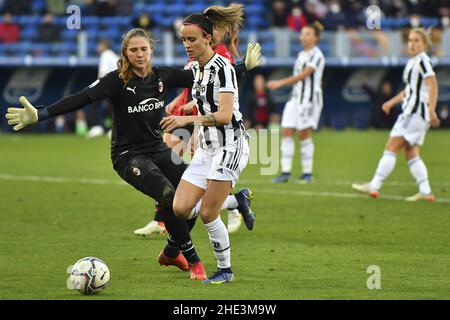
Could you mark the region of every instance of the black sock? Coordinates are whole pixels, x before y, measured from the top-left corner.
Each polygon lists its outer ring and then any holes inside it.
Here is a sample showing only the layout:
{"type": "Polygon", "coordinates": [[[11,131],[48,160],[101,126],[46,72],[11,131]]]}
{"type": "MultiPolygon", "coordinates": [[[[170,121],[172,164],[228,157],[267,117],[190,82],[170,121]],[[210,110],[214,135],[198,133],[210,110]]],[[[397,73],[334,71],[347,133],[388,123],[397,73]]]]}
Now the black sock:
{"type": "Polygon", "coordinates": [[[171,240],[175,243],[177,248],[179,248],[183,255],[190,264],[200,261],[200,259],[197,254],[191,238],[188,225],[186,221],[181,219],[176,216],[171,208],[163,208],[160,210],[164,215],[164,219],[165,225],[167,230],[170,235],[171,240]]]}
{"type": "Polygon", "coordinates": [[[174,258],[178,256],[180,252],[179,248],[178,247],[175,242],[171,239],[170,234],[169,237],[167,239],[167,243],[164,249],[164,253],[167,257],[174,258]]]}
{"type": "Polygon", "coordinates": [[[177,247],[172,246],[168,244],[167,243],[164,249],[164,253],[167,257],[174,258],[178,256],[180,252],[179,248],[177,247]]]}
{"type": "Polygon", "coordinates": [[[189,231],[191,231],[195,225],[197,218],[196,216],[195,218],[187,220],[186,221],[186,222],[188,226],[189,231]]]}
{"type": "Polygon", "coordinates": [[[164,220],[164,213],[159,209],[161,209],[159,205],[155,203],[155,207],[156,211],[155,210],[154,220],[159,222],[163,222],[164,220]]]}
{"type": "Polygon", "coordinates": [[[219,268],[220,270],[221,271],[229,273],[233,273],[231,269],[231,267],[227,268],[219,268]]]}
{"type": "Polygon", "coordinates": [[[180,247],[180,249],[183,255],[186,259],[190,265],[200,261],[200,259],[196,252],[193,243],[192,245],[192,241],[189,242],[184,244],[183,243],[180,247]],[[185,249],[183,248],[187,248],[187,250],[185,249]]]}

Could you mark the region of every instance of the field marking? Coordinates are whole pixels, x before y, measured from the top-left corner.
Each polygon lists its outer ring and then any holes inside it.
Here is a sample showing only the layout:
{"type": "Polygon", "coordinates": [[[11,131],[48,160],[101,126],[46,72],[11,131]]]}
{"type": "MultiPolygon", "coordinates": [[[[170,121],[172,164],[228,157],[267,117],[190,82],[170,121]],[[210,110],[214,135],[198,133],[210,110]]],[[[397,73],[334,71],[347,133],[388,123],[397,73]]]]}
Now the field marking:
{"type": "Polygon", "coordinates": [[[79,178],[56,177],[42,176],[22,176],[7,174],[0,174],[0,180],[24,181],[35,182],[40,182],[63,183],[77,183],[84,184],[107,185],[127,185],[127,183],[123,181],[119,180],[117,181],[101,179],[79,178]]]}
{"type": "MultiPolygon", "coordinates": [[[[296,190],[290,190],[268,189],[258,189],[258,192],[269,193],[273,193],[293,195],[308,196],[320,196],[327,197],[350,198],[355,198],[372,199],[367,195],[356,193],[349,193],[327,192],[316,192],[296,190]]],[[[381,195],[378,199],[385,200],[393,200],[406,202],[405,196],[381,195]]],[[[436,202],[450,204],[450,199],[443,198],[439,198],[434,201],[436,202]]]]}
{"type": "MultiPolygon", "coordinates": [[[[0,180],[18,181],[39,182],[62,183],[77,183],[82,184],[105,185],[119,185],[123,186],[128,185],[126,182],[119,180],[116,181],[112,180],[99,179],[79,178],[58,177],[40,176],[24,176],[8,174],[0,174],[0,180]]],[[[282,190],[274,188],[264,188],[262,189],[258,189],[258,192],[267,193],[272,193],[292,195],[328,197],[349,198],[351,199],[358,198],[371,200],[369,196],[363,194],[353,193],[327,192],[296,190],[282,190]]],[[[381,195],[380,199],[399,201],[405,201],[405,196],[385,195],[381,195]]],[[[270,184],[270,181],[256,180],[240,180],[239,184],[270,184]]],[[[450,204],[450,199],[444,198],[438,198],[435,202],[450,204]]],[[[344,182],[346,183],[344,184],[350,186],[351,183],[344,182]]],[[[337,186],[342,184],[333,184],[337,186]]],[[[333,185],[330,181],[329,185],[333,185]]]]}
{"type": "MultiPolygon", "coordinates": [[[[315,180],[313,185],[322,185],[343,186],[350,186],[354,183],[363,183],[364,181],[360,181],[355,179],[354,181],[336,180],[338,181],[319,181],[315,180]]],[[[412,182],[389,181],[387,181],[383,183],[383,185],[392,186],[416,186],[416,183],[412,182]]],[[[245,179],[239,180],[239,183],[266,184],[271,184],[271,177],[265,180],[261,179],[255,180],[247,180],[245,179]]],[[[433,182],[432,180],[431,185],[434,186],[450,186],[450,182],[433,182]]],[[[365,182],[369,181],[371,179],[367,179],[365,182]]]]}

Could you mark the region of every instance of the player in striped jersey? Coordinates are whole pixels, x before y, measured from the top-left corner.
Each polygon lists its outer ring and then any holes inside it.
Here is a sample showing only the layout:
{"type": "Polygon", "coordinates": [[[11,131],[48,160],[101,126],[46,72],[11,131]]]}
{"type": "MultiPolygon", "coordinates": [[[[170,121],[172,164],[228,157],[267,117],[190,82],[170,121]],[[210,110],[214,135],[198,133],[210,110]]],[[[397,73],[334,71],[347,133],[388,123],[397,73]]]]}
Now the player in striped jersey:
{"type": "Polygon", "coordinates": [[[383,104],[382,109],[387,115],[395,105],[402,102],[402,112],[399,116],[391,132],[382,157],[379,162],[373,178],[368,184],[353,184],[352,188],[376,198],[383,183],[395,167],[397,154],[403,149],[411,172],[419,188],[419,193],[405,199],[409,201],[427,200],[431,202],[435,200],[429,182],[427,168],[419,155],[420,147],[424,142],[426,133],[430,126],[434,128],[440,126],[440,121],[435,112],[438,94],[438,86],[432,63],[425,51],[432,45],[429,36],[423,29],[418,28],[410,30],[408,41],[408,50],[411,57],[405,67],[403,75],[403,80],[407,87],[396,96],[383,104]]]}
{"type": "MultiPolygon", "coordinates": [[[[227,59],[234,65],[234,57],[241,57],[238,46],[239,25],[236,25],[231,32],[223,30],[214,30],[212,46],[214,52],[227,59]]],[[[163,139],[167,146],[182,156],[187,147],[192,155],[194,154],[196,135],[194,131],[194,126],[190,125],[183,128],[179,128],[173,133],[164,133],[163,139]]],[[[166,113],[170,115],[176,115],[181,116],[198,114],[197,106],[191,96],[190,88],[184,88],[180,94],[166,106],[166,113]]],[[[156,211],[153,220],[143,227],[135,230],[133,233],[139,236],[149,237],[153,234],[165,234],[166,230],[164,224],[158,205],[156,205],[156,211]]],[[[230,234],[238,231],[242,223],[242,219],[241,215],[237,209],[230,208],[228,211],[227,229],[230,234]]],[[[189,58],[185,65],[185,69],[190,69],[193,61],[189,58]]],[[[236,9],[240,11],[241,18],[244,14],[242,5],[237,5],[236,9]]]]}
{"type": "Polygon", "coordinates": [[[323,28],[321,24],[317,22],[306,26],[301,30],[300,40],[304,49],[299,54],[294,66],[293,76],[277,80],[269,81],[267,87],[272,90],[277,89],[284,86],[293,85],[292,94],[284,109],[282,117],[282,143],[281,147],[282,161],[281,167],[282,171],[280,176],[272,180],[274,183],[281,183],[286,182],[290,179],[295,147],[293,137],[295,129],[299,131],[302,173],[297,182],[303,184],[312,182],[314,147],[312,136],[312,132],[317,128],[323,104],[322,99],[322,79],[325,63],[325,59],[323,54],[317,46],[323,28]]]}
{"type": "MultiPolygon", "coordinates": [[[[197,149],[191,162],[184,174],[175,194],[174,203],[174,210],[179,217],[192,218],[191,212],[201,198],[200,215],[207,231],[218,263],[218,271],[203,283],[225,283],[233,281],[230,258],[230,244],[227,229],[220,217],[221,206],[235,185],[240,174],[247,165],[249,154],[248,142],[239,107],[237,83],[235,71],[230,62],[216,54],[211,47],[213,29],[226,30],[242,24],[242,18],[232,6],[227,8],[214,6],[202,13],[192,14],[184,20],[181,30],[181,38],[189,57],[195,59],[197,63],[193,65],[194,80],[192,95],[197,104],[200,116],[172,116],[164,118],[160,123],[165,132],[190,124],[200,124],[200,136],[197,149]]],[[[246,225],[249,230],[253,229],[254,215],[250,208],[251,191],[245,189],[235,194],[239,210],[242,214],[246,225]]]]}

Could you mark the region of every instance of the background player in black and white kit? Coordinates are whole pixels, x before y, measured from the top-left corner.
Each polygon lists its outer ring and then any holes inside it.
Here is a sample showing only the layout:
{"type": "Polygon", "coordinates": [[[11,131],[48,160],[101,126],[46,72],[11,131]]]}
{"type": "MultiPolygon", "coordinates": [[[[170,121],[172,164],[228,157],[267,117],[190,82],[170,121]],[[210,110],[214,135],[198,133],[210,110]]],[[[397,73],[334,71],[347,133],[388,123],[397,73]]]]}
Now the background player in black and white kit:
{"type": "MultiPolygon", "coordinates": [[[[176,191],[174,202],[174,210],[177,215],[192,219],[192,210],[201,198],[200,216],[208,232],[212,247],[218,263],[218,271],[203,283],[224,283],[233,281],[233,273],[231,269],[229,236],[225,225],[220,218],[220,208],[235,185],[241,173],[248,163],[249,148],[241,114],[239,108],[237,82],[235,71],[230,62],[214,52],[210,45],[212,39],[213,29],[231,30],[235,25],[242,23],[242,18],[235,10],[214,5],[204,12],[191,15],[184,20],[181,29],[181,39],[190,58],[195,59],[197,63],[192,66],[195,80],[192,89],[192,95],[198,107],[200,116],[168,116],[161,121],[161,127],[167,131],[190,124],[200,124],[200,136],[198,140],[199,145],[190,164],[186,170],[176,191]]],[[[239,209],[249,230],[253,229],[254,215],[250,208],[251,191],[244,189],[236,194],[236,200],[243,203],[239,209]]]]}
{"type": "Polygon", "coordinates": [[[411,57],[405,67],[403,74],[403,80],[406,86],[398,95],[383,104],[382,108],[384,112],[388,114],[394,106],[402,102],[402,111],[392,129],[382,157],[379,162],[371,182],[363,184],[353,184],[352,189],[368,194],[374,198],[378,197],[380,188],[395,167],[397,154],[403,149],[411,172],[419,188],[419,193],[405,199],[409,201],[427,200],[431,202],[435,200],[428,178],[428,170],[419,155],[420,147],[424,142],[426,133],[430,126],[434,128],[440,126],[440,121],[435,112],[438,94],[438,85],[431,61],[425,51],[431,47],[431,41],[428,34],[422,29],[417,28],[410,31],[408,39],[408,50],[411,57]]]}
{"type": "Polygon", "coordinates": [[[312,138],[312,134],[313,130],[317,129],[323,104],[322,93],[322,79],[325,63],[325,57],[321,51],[317,46],[323,26],[317,22],[306,26],[301,30],[300,39],[304,49],[299,54],[295,63],[293,75],[283,79],[269,81],[266,86],[272,90],[277,89],[284,86],[293,85],[292,94],[283,111],[281,126],[283,127],[282,134],[281,156],[282,154],[281,167],[282,171],[280,176],[274,179],[273,182],[278,183],[286,182],[290,179],[295,147],[293,136],[296,129],[299,133],[302,170],[302,174],[297,181],[300,183],[308,183],[312,182],[314,151],[314,146],[312,138]]]}

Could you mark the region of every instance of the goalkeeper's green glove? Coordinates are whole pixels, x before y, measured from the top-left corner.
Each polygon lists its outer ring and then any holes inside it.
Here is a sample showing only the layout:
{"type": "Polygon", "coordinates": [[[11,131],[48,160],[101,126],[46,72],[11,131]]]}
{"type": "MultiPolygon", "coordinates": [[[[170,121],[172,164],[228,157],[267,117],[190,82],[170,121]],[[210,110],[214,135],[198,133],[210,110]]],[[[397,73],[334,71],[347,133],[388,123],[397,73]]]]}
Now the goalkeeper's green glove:
{"type": "Polygon", "coordinates": [[[8,120],[8,125],[14,125],[13,130],[17,131],[22,129],[27,126],[31,125],[38,122],[38,113],[36,108],[28,101],[26,97],[22,96],[18,99],[24,108],[8,108],[5,116],[8,120]]]}
{"type": "Polygon", "coordinates": [[[261,48],[258,42],[253,47],[253,44],[249,43],[247,49],[245,57],[245,66],[248,71],[262,64],[261,53],[261,48]]]}

